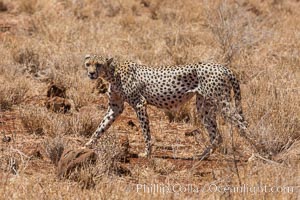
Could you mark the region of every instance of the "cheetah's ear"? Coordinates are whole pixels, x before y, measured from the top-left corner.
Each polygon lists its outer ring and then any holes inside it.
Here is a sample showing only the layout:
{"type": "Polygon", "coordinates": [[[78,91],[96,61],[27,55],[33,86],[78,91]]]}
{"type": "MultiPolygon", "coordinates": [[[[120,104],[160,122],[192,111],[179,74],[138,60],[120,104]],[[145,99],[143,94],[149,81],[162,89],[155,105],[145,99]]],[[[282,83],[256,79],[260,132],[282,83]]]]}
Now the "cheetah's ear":
{"type": "Polygon", "coordinates": [[[107,64],[108,66],[113,62],[113,58],[111,58],[107,60],[107,64]]]}
{"type": "Polygon", "coordinates": [[[92,56],[89,54],[85,55],[85,56],[84,60],[88,59],[92,56]]]}

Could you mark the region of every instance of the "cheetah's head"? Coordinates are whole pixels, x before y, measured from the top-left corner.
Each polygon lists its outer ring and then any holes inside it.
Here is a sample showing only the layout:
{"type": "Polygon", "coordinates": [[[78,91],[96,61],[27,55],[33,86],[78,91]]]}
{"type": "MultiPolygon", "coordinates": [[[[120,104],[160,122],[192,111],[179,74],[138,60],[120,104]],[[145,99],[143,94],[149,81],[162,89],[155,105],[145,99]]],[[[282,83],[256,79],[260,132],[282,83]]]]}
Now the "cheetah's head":
{"type": "Polygon", "coordinates": [[[93,55],[86,55],[84,61],[84,65],[87,70],[89,78],[92,79],[96,79],[100,76],[104,76],[105,74],[109,69],[109,67],[113,60],[113,58],[108,59],[101,56],[93,55]]]}

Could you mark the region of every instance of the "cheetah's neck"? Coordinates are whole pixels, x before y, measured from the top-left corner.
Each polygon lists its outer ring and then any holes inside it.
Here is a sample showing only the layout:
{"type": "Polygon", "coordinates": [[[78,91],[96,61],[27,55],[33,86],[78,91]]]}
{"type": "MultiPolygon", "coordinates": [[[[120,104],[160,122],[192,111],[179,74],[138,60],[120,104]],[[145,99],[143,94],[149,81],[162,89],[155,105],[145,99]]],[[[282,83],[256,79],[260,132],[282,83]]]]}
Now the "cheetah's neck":
{"type": "Polygon", "coordinates": [[[107,68],[103,77],[105,80],[111,83],[115,82],[118,66],[118,62],[116,60],[112,60],[114,61],[108,66],[107,67],[107,68]]]}

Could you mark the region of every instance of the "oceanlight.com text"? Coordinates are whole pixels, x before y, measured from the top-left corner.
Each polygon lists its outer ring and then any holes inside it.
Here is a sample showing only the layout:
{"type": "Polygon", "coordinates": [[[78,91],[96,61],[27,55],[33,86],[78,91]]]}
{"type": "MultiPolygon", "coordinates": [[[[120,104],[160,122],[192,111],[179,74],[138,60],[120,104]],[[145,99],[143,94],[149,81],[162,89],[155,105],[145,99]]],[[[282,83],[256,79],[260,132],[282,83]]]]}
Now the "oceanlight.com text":
{"type": "Polygon", "coordinates": [[[164,194],[171,193],[222,193],[226,192],[237,193],[294,193],[296,187],[292,186],[282,186],[260,185],[252,185],[242,184],[241,186],[221,185],[215,184],[213,183],[208,185],[203,186],[199,186],[192,184],[188,184],[184,185],[180,184],[136,184],[133,189],[134,190],[139,193],[160,193],[164,194]]]}

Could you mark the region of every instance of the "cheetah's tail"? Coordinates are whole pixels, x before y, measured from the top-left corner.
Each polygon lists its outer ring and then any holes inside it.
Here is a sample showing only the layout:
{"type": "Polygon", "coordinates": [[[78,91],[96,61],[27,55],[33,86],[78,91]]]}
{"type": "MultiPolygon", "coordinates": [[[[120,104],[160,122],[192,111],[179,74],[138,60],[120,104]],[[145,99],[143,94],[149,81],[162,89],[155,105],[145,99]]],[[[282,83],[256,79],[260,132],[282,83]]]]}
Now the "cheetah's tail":
{"type": "Polygon", "coordinates": [[[241,94],[240,83],[239,81],[232,71],[229,71],[229,79],[232,86],[232,87],[234,94],[235,107],[237,112],[240,116],[240,118],[241,116],[243,121],[244,121],[244,117],[242,107],[241,98],[241,94]]]}

